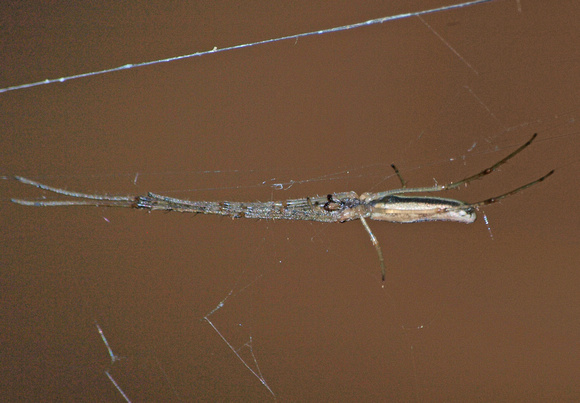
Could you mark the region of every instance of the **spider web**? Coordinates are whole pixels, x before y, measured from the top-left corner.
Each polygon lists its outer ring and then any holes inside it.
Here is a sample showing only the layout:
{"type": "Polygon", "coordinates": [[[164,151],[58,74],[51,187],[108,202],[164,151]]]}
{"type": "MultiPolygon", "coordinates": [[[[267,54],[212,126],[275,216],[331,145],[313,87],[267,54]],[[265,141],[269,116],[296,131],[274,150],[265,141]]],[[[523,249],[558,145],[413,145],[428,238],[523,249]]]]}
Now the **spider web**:
{"type": "MultiPolygon", "coordinates": [[[[66,399],[189,400],[261,399],[326,400],[350,399],[426,400],[521,397],[536,384],[526,367],[558,360],[563,368],[552,379],[545,369],[540,396],[574,397],[578,392],[565,368],[575,366],[559,354],[566,332],[548,333],[549,319],[527,329],[533,337],[520,336],[525,323],[545,312],[524,289],[543,285],[563,296],[553,305],[566,305],[570,281],[548,281],[540,274],[566,244],[561,242],[547,257],[536,253],[533,234],[556,238],[549,222],[539,218],[550,202],[550,180],[501,206],[491,207],[473,227],[447,223],[401,226],[370,223],[383,248],[389,272],[383,289],[376,255],[361,225],[235,220],[220,217],[155,214],[99,209],[18,209],[5,201],[12,217],[4,255],[16,284],[6,295],[15,305],[5,310],[22,331],[14,333],[11,373],[4,381],[19,385],[13,397],[66,399]],[[527,349],[536,347],[540,336],[552,343],[531,362],[527,349]]],[[[92,21],[91,10],[76,10],[79,22],[99,26],[82,57],[55,55],[32,72],[24,71],[2,87],[56,75],[75,76],[77,71],[107,71],[107,67],[132,63],[148,46],[181,55],[195,48],[225,50],[196,53],[204,57],[138,68],[116,68],[109,74],[2,94],[11,123],[2,145],[19,158],[7,160],[5,178],[17,174],[73,190],[119,194],[153,192],[181,198],[216,200],[279,200],[344,191],[380,191],[399,186],[389,164],[395,162],[410,186],[425,186],[460,179],[502,158],[537,131],[541,135],[531,148],[488,179],[442,196],[474,201],[510,190],[549,171],[577,167],[577,84],[555,78],[573,75],[578,66],[577,29],[557,22],[565,13],[573,21],[574,10],[543,7],[540,2],[498,1],[444,10],[440,3],[421,1],[355,10],[336,6],[326,11],[322,5],[273,11],[263,5],[233,12],[230,6],[190,9],[190,14],[160,7],[143,11],[133,21],[149,21],[156,12],[168,13],[180,41],[170,35],[160,40],[139,31],[134,37],[111,33],[115,40],[127,40],[129,54],[90,53],[107,37],[104,26],[92,21]],[[534,26],[537,37],[525,38],[534,26]],[[355,21],[377,21],[356,27],[355,21]],[[528,101],[532,94],[543,102],[528,101]]],[[[39,197],[38,192],[11,185],[9,195],[39,197]]],[[[52,16],[52,25],[67,24],[64,16],[52,16]]],[[[120,8],[110,25],[122,24],[120,8]]]]}

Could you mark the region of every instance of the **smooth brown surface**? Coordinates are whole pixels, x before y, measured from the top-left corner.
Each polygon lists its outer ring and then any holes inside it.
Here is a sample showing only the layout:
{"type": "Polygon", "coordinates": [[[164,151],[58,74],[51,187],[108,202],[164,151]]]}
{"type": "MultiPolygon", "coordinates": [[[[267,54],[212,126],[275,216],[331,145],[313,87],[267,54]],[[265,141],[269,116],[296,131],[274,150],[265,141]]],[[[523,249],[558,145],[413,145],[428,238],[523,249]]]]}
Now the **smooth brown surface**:
{"type": "MultiPolygon", "coordinates": [[[[520,1],[496,2],[342,32],[308,37],[1,94],[2,132],[0,138],[2,187],[1,298],[1,394],[4,400],[113,401],[123,399],[105,374],[107,369],[132,401],[272,400],[273,396],[233,353],[220,334],[265,381],[280,401],[384,400],[389,401],[579,401],[579,231],[580,5],[576,2],[520,1]],[[474,201],[502,193],[556,169],[548,181],[486,209],[493,240],[482,217],[473,225],[433,223],[401,225],[370,222],[383,247],[389,270],[384,290],[374,249],[360,223],[332,224],[260,221],[96,208],[27,208],[10,203],[9,198],[53,197],[12,180],[14,174],[73,190],[127,194],[151,191],[181,198],[248,200],[286,199],[336,191],[377,191],[399,186],[389,166],[395,161],[411,187],[461,179],[499,160],[536,133],[536,143],[497,173],[445,196],[474,201]],[[112,365],[95,323],[100,325],[114,352],[124,358],[112,365]]],[[[452,3],[429,1],[383,2],[379,5],[299,2],[276,7],[273,2],[148,5],[57,6],[32,2],[1,6],[2,87],[317,30],[452,3]]]]}

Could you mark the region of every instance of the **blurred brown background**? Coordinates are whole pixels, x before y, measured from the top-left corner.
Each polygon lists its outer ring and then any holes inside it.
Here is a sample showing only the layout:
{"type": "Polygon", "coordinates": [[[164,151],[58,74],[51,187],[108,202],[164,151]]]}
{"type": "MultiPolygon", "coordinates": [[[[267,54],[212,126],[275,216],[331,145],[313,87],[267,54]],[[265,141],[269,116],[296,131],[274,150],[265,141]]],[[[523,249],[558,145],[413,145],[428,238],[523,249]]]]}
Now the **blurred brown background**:
{"type": "MultiPolygon", "coordinates": [[[[580,88],[580,6],[577,2],[513,1],[494,2],[341,32],[302,38],[0,94],[3,134],[0,138],[2,187],[1,305],[1,387],[4,400],[114,401],[123,399],[105,374],[107,369],[132,401],[270,400],[274,397],[222,341],[221,334],[280,400],[496,401],[579,400],[578,296],[578,196],[580,88]],[[504,157],[536,132],[537,142],[498,172],[446,197],[475,201],[502,193],[556,169],[556,174],[539,186],[485,209],[493,239],[482,217],[473,225],[434,223],[406,225],[370,223],[382,245],[390,272],[383,290],[376,255],[361,225],[258,221],[98,208],[27,208],[10,203],[10,197],[37,198],[53,196],[14,181],[13,174],[78,191],[138,194],[149,191],[190,199],[272,200],[343,191],[378,191],[399,186],[389,166],[395,161],[412,187],[461,179],[504,157]],[[119,361],[113,365],[94,322],[100,325],[119,361]]],[[[393,1],[359,5],[349,2],[295,2],[291,4],[218,2],[186,5],[163,2],[64,6],[30,1],[2,5],[0,88],[343,25],[449,4],[453,1],[393,1]]]]}

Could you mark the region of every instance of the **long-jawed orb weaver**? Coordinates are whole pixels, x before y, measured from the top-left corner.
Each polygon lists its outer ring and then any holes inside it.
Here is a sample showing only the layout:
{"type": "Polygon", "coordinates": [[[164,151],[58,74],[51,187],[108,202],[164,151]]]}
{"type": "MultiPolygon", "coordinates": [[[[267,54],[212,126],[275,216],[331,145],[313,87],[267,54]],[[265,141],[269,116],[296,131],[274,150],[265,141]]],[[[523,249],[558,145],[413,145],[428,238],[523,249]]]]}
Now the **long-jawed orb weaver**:
{"type": "Polygon", "coordinates": [[[498,162],[476,174],[455,182],[429,187],[408,188],[398,169],[392,166],[401,183],[402,188],[375,193],[364,193],[359,196],[353,191],[282,201],[258,202],[204,201],[192,201],[173,198],[152,193],[138,196],[116,196],[97,194],[86,194],[49,186],[18,176],[14,177],[20,182],[59,194],[75,198],[77,200],[51,201],[35,201],[12,199],[15,203],[28,206],[93,206],[122,207],[139,209],[173,211],[192,213],[225,215],[234,218],[243,218],[302,220],[325,222],[344,222],[360,219],[374,246],[378,255],[383,281],[385,280],[386,270],[383,255],[378,241],[365,219],[402,223],[411,223],[427,221],[448,221],[466,223],[473,223],[476,219],[476,209],[496,202],[541,182],[554,173],[554,169],[540,178],[501,195],[473,203],[469,203],[454,199],[430,196],[411,196],[406,194],[417,193],[430,193],[451,190],[492,173],[531,144],[538,134],[534,134],[526,143],[498,162]]]}

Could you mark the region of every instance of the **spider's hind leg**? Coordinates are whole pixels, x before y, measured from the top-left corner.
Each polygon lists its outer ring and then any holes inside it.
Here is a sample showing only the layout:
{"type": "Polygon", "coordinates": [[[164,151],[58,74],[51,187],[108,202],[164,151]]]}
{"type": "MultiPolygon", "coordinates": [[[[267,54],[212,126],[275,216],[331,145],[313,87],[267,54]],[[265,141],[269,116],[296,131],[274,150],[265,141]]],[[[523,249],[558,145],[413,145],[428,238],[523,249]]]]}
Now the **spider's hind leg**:
{"type": "Polygon", "coordinates": [[[402,177],[398,169],[395,165],[396,164],[391,164],[391,166],[395,172],[399,179],[401,183],[402,187],[402,188],[406,188],[406,182],[402,177]]]}

